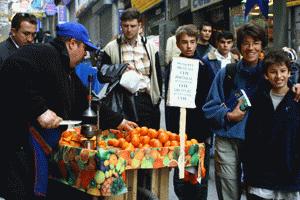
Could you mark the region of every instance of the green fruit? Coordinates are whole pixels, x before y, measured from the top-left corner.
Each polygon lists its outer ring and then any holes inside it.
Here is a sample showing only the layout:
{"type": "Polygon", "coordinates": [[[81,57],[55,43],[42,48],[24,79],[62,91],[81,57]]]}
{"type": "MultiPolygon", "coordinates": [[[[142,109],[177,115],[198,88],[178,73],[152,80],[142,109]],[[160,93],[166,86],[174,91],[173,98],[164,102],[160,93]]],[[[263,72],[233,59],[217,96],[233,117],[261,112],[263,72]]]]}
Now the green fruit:
{"type": "Polygon", "coordinates": [[[105,176],[104,172],[100,171],[96,171],[95,177],[94,178],[97,184],[102,184],[105,180],[105,176]]]}
{"type": "Polygon", "coordinates": [[[196,144],[192,145],[191,145],[189,150],[189,154],[192,155],[198,152],[199,150],[199,146],[196,144]]]}
{"type": "Polygon", "coordinates": [[[190,162],[192,166],[197,166],[199,161],[199,155],[197,154],[193,154],[192,158],[191,156],[191,161],[190,162]]]}
{"type": "Polygon", "coordinates": [[[115,168],[114,164],[111,164],[109,165],[110,169],[114,169],[115,168]]]}
{"type": "Polygon", "coordinates": [[[170,160],[168,156],[165,156],[163,160],[164,167],[165,166],[169,166],[169,164],[170,160]]]}
{"type": "Polygon", "coordinates": [[[98,150],[98,153],[100,160],[108,160],[110,155],[110,151],[105,150],[101,148],[98,150]]]}
{"type": "Polygon", "coordinates": [[[106,171],[105,173],[105,177],[108,178],[110,177],[110,175],[109,171],[106,171]]]}
{"type": "Polygon", "coordinates": [[[130,157],[133,159],[135,155],[135,153],[134,152],[130,152],[130,157]]]}
{"type": "Polygon", "coordinates": [[[151,158],[146,159],[144,156],[144,160],[143,158],[141,165],[141,168],[147,168],[145,169],[149,168],[153,168],[153,159],[151,158]]]}
{"type": "Polygon", "coordinates": [[[139,168],[140,164],[141,164],[140,160],[136,159],[133,159],[131,165],[133,168],[139,168]]]}

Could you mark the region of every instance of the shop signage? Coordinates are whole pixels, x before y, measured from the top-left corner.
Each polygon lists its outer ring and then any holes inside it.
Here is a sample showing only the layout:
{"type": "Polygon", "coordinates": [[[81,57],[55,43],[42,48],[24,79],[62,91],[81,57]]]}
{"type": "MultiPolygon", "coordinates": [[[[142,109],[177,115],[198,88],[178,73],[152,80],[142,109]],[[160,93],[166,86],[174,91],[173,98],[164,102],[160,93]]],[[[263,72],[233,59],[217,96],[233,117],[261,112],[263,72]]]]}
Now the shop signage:
{"type": "Polygon", "coordinates": [[[60,6],[57,6],[58,24],[61,24],[67,22],[67,11],[66,6],[62,5],[58,5],[60,6]]]}
{"type": "Polygon", "coordinates": [[[51,4],[46,4],[45,9],[44,8],[46,15],[51,16],[55,15],[57,11],[56,5],[53,3],[51,4]]]}
{"type": "Polygon", "coordinates": [[[62,0],[62,2],[64,5],[68,5],[70,2],[70,0],[62,0]]]}
{"type": "Polygon", "coordinates": [[[287,0],[287,7],[290,7],[300,5],[300,0],[287,0]]]}
{"type": "Polygon", "coordinates": [[[124,10],[125,9],[118,9],[118,21],[119,25],[118,32],[120,34],[122,34],[121,20],[121,15],[123,14],[124,10]]]}
{"type": "Polygon", "coordinates": [[[223,0],[191,0],[191,10],[192,12],[197,10],[211,5],[215,3],[221,2],[223,0]]]}
{"type": "Polygon", "coordinates": [[[54,4],[54,0],[45,0],[45,3],[48,4],[54,4]]]}
{"type": "Polygon", "coordinates": [[[131,0],[132,7],[136,8],[137,9],[142,13],[152,7],[156,5],[162,1],[160,0],[131,0]]]}
{"type": "Polygon", "coordinates": [[[43,0],[33,0],[31,3],[31,7],[34,9],[42,9],[43,2],[41,1],[43,0]]]}

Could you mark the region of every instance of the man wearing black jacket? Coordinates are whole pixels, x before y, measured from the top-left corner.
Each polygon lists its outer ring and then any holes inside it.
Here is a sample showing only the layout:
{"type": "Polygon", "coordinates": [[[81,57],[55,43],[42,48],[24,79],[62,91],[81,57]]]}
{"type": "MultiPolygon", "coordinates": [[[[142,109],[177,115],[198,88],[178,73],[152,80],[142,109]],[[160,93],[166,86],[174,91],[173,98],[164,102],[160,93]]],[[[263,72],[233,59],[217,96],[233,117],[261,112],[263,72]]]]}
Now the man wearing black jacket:
{"type": "Polygon", "coordinates": [[[5,59],[18,49],[18,48],[28,44],[32,44],[34,41],[36,33],[37,23],[36,17],[34,15],[27,13],[16,13],[13,18],[11,24],[11,28],[9,37],[4,41],[0,43],[0,68],[2,63],[3,63],[5,59]]]}
{"type": "MultiPolygon", "coordinates": [[[[152,42],[146,40],[146,38],[139,35],[139,31],[141,27],[141,15],[139,11],[134,8],[130,8],[125,10],[121,17],[121,25],[123,34],[116,39],[108,43],[104,48],[102,60],[103,65],[101,67],[100,72],[108,70],[114,72],[121,69],[115,66],[123,66],[122,63],[127,65],[126,71],[122,71],[121,75],[118,73],[109,80],[105,80],[100,77],[100,81],[104,82],[108,82],[112,85],[112,80],[120,79],[126,72],[134,71],[141,75],[141,79],[135,83],[139,85],[138,90],[134,94],[130,93],[123,87],[119,84],[115,87],[113,92],[117,94],[119,99],[125,98],[129,96],[129,102],[122,102],[123,105],[119,105],[120,110],[125,118],[135,121],[141,126],[145,126],[157,129],[160,129],[160,113],[159,106],[162,88],[162,80],[161,71],[159,63],[158,50],[152,42]]],[[[112,98],[110,95],[107,100],[110,104],[112,98]]],[[[110,106],[114,107],[115,105],[110,106]]]]}
{"type": "MultiPolygon", "coordinates": [[[[29,200],[45,198],[45,194],[37,194],[34,190],[34,164],[32,147],[29,141],[30,133],[29,126],[34,126],[39,130],[45,130],[57,128],[62,132],[63,128],[58,126],[62,119],[69,120],[80,119],[84,110],[88,107],[87,98],[87,91],[75,73],[74,68],[85,56],[87,50],[96,50],[97,48],[90,42],[88,33],[85,27],[78,23],[65,23],[57,26],[57,38],[48,44],[38,44],[25,46],[6,59],[0,72],[0,90],[7,98],[1,98],[0,103],[2,118],[1,122],[2,132],[2,140],[9,142],[10,146],[8,152],[3,148],[0,149],[5,159],[4,165],[5,169],[1,175],[1,180],[7,187],[1,188],[0,195],[7,199],[24,199],[29,200]]],[[[102,128],[115,127],[122,129],[129,129],[137,124],[124,120],[122,116],[109,110],[105,107],[101,105],[101,122],[102,128]]]]}

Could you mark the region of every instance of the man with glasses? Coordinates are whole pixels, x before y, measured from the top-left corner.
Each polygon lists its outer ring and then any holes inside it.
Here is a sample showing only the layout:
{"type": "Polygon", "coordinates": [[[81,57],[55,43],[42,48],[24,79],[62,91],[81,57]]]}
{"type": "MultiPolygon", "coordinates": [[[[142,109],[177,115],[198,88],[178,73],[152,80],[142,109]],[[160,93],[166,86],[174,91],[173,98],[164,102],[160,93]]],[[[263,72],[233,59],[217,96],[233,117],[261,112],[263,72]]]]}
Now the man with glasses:
{"type": "MultiPolygon", "coordinates": [[[[5,60],[0,71],[0,91],[9,97],[0,99],[0,108],[3,119],[0,123],[2,139],[10,143],[9,149],[0,148],[1,156],[5,161],[3,165],[5,169],[1,170],[0,178],[1,185],[7,187],[0,187],[0,196],[10,200],[17,199],[35,200],[36,199],[45,199],[47,194],[47,199],[60,199],[54,195],[59,195],[68,194],[69,199],[83,199],[86,194],[67,187],[60,189],[65,186],[58,183],[53,184],[50,181],[48,187],[48,164],[46,154],[43,150],[42,145],[36,144],[39,140],[35,138],[36,129],[47,143],[54,149],[58,143],[61,133],[66,127],[58,126],[62,120],[82,120],[82,113],[88,108],[87,95],[87,90],[79,79],[74,70],[76,65],[82,61],[85,56],[87,51],[97,50],[97,47],[91,43],[88,32],[84,26],[78,23],[69,22],[57,25],[56,32],[57,37],[52,41],[46,44],[42,44],[26,45],[5,60]],[[44,158],[44,163],[39,162],[40,158],[44,158]]],[[[138,126],[135,123],[125,120],[118,113],[112,112],[102,105],[100,111],[100,123],[103,129],[110,128],[115,128],[129,130],[134,126],[138,126]]]]}
{"type": "Polygon", "coordinates": [[[28,44],[32,44],[34,41],[36,33],[37,23],[36,17],[34,15],[27,13],[16,13],[11,22],[11,30],[8,39],[0,43],[0,70],[2,64],[5,59],[18,49],[18,48],[28,44]]]}

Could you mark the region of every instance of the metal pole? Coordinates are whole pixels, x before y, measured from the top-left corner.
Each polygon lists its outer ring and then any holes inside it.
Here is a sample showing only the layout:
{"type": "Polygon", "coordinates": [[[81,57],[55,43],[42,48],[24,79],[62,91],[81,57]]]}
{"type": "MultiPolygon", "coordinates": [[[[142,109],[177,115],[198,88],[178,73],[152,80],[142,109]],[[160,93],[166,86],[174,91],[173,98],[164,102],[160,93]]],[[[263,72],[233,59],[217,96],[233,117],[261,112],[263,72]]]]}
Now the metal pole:
{"type": "Polygon", "coordinates": [[[288,19],[287,12],[286,1],[282,1],[274,0],[273,7],[274,14],[273,21],[274,26],[273,27],[273,46],[279,48],[283,47],[288,45],[288,19]]]}

